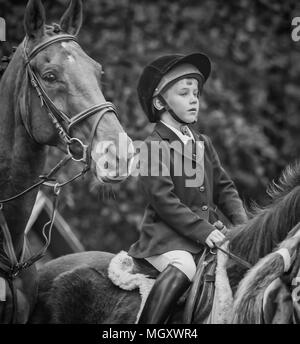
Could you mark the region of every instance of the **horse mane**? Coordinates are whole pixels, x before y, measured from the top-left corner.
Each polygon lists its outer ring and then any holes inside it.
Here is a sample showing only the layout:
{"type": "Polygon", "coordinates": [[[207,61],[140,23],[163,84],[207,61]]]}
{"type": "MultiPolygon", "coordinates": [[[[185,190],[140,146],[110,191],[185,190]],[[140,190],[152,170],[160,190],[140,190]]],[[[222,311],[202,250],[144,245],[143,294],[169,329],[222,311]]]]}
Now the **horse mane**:
{"type": "Polygon", "coordinates": [[[274,181],[270,184],[267,190],[267,192],[272,199],[281,199],[296,187],[300,185],[300,161],[296,161],[294,164],[288,165],[284,171],[283,172],[279,179],[279,184],[274,181]]]}
{"type": "Polygon", "coordinates": [[[16,49],[16,47],[13,47],[11,54],[8,56],[4,56],[1,58],[0,65],[0,81],[5,71],[13,56],[16,49]]]}
{"type": "MultiPolygon", "coordinates": [[[[233,314],[234,314],[233,323],[239,323],[246,324],[244,323],[256,324],[260,323],[264,317],[262,304],[266,290],[272,282],[283,274],[284,270],[284,265],[282,257],[274,251],[263,258],[251,269],[250,269],[242,280],[235,295],[234,307],[233,314]]],[[[294,254],[295,254],[294,261],[288,273],[286,273],[284,278],[281,277],[282,280],[287,279],[288,285],[298,273],[300,264],[299,257],[300,249],[296,246],[294,254]]],[[[287,237],[276,249],[276,250],[287,246],[287,244],[291,239],[300,229],[300,223],[298,223],[289,233],[287,237]]]]}
{"type": "Polygon", "coordinates": [[[274,247],[280,242],[285,239],[288,233],[300,220],[300,162],[298,161],[286,167],[279,179],[278,183],[272,182],[267,191],[271,199],[271,203],[264,207],[254,206],[250,212],[250,220],[245,224],[234,227],[229,234],[230,250],[246,260],[251,264],[255,264],[260,258],[271,252],[274,247]]]}
{"type": "Polygon", "coordinates": [[[274,253],[272,253],[261,259],[252,269],[250,269],[240,283],[235,295],[233,307],[233,316],[232,323],[239,324],[259,324],[263,322],[263,307],[262,309],[264,295],[267,288],[272,282],[282,274],[283,268],[283,261],[281,255],[274,253]]]}

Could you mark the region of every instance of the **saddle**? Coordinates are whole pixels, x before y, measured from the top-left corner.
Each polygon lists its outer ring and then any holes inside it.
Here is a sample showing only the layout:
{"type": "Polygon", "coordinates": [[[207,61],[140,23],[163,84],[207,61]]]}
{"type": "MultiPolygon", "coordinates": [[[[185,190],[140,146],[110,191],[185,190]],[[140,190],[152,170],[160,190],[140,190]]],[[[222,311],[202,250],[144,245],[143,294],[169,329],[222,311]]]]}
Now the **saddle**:
{"type": "MultiPolygon", "coordinates": [[[[203,323],[210,313],[212,309],[214,299],[215,283],[215,273],[217,262],[216,255],[211,253],[208,249],[205,249],[202,254],[195,256],[194,258],[197,265],[197,272],[191,285],[188,289],[178,301],[177,306],[184,306],[184,310],[182,322],[187,324],[196,323],[203,323]]],[[[139,259],[133,258],[134,266],[133,273],[142,273],[151,278],[156,278],[160,273],[149,263],[144,259],[139,259]]],[[[172,318],[171,314],[170,318],[172,318]]]]}
{"type": "Polygon", "coordinates": [[[198,258],[196,274],[189,290],[185,304],[185,307],[183,317],[183,323],[195,323],[199,324],[205,322],[209,315],[212,309],[213,305],[215,289],[215,275],[217,263],[216,255],[212,253],[206,248],[200,257],[196,257],[198,258]]]}

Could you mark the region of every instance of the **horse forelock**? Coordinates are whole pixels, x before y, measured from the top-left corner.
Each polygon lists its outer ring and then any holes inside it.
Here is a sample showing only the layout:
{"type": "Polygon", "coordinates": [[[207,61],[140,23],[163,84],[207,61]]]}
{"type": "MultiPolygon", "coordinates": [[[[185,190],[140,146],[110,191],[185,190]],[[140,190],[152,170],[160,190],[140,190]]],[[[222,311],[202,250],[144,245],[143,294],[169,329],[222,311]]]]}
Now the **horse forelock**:
{"type": "Polygon", "coordinates": [[[63,31],[60,26],[60,25],[56,23],[52,23],[52,25],[45,25],[45,33],[50,36],[53,36],[63,32],[63,31]]]}

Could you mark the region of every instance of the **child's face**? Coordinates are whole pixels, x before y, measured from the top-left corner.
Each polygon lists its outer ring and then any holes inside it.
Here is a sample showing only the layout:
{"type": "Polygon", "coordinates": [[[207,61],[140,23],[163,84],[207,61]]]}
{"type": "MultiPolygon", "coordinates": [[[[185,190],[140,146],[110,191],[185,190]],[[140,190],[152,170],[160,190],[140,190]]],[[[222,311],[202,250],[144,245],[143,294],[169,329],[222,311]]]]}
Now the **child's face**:
{"type": "Polygon", "coordinates": [[[166,100],[169,105],[180,119],[187,123],[192,123],[196,121],[198,116],[199,106],[199,97],[198,80],[191,78],[186,78],[180,80],[170,87],[166,92],[164,96],[166,100]]]}

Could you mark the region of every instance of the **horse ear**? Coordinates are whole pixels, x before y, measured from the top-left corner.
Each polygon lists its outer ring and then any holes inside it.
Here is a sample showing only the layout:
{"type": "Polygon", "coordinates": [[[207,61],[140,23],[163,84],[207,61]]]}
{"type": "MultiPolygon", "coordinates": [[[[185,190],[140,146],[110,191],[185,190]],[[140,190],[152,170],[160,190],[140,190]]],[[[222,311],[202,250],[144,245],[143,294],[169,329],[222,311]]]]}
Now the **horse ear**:
{"type": "Polygon", "coordinates": [[[37,38],[43,35],[44,34],[45,14],[45,10],[40,0],[30,0],[28,3],[25,11],[24,24],[26,34],[31,38],[37,38]]]}
{"type": "Polygon", "coordinates": [[[72,35],[76,36],[78,33],[81,27],[82,23],[82,1],[80,0],[71,0],[67,9],[63,15],[60,21],[60,25],[62,30],[72,35]]]}

